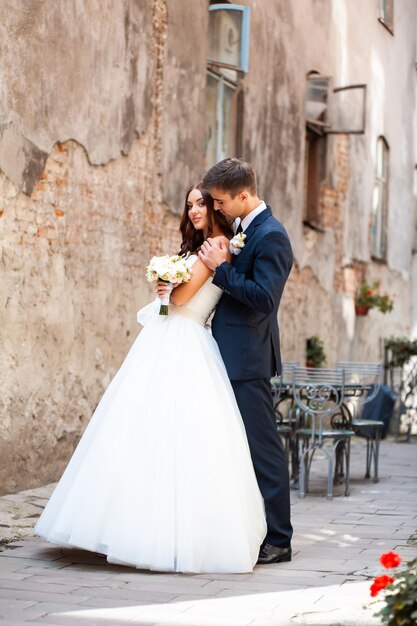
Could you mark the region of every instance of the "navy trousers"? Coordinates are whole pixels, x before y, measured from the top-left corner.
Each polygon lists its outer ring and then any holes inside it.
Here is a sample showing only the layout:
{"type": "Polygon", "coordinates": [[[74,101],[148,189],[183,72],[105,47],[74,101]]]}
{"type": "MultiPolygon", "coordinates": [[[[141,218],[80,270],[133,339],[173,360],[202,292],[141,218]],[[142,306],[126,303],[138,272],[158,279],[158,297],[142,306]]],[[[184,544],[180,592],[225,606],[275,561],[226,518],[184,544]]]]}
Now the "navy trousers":
{"type": "Polygon", "coordinates": [[[231,380],[232,385],[245,426],[255,472],[259,486],[265,505],[267,525],[267,535],[264,542],[279,547],[290,547],[292,532],[292,528],[290,520],[290,501],[289,478],[287,461],[281,439],[276,429],[273,403],[269,378],[254,380],[231,380]]]}

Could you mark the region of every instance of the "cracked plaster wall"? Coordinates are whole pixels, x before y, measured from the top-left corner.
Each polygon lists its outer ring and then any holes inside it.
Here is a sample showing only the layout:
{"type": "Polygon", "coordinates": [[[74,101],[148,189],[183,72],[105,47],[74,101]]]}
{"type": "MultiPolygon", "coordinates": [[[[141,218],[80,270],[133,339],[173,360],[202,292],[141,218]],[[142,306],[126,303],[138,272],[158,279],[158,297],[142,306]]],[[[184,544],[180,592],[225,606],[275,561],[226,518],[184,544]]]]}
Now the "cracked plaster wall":
{"type": "Polygon", "coordinates": [[[295,263],[280,311],[280,327],[285,358],[304,361],[305,339],[316,333],[324,339],[329,366],[339,358],[358,360],[377,360],[383,358],[381,338],[393,335],[407,335],[410,331],[411,254],[414,204],[411,178],[414,170],[413,149],[417,142],[413,127],[413,115],[416,105],[414,94],[417,5],[411,0],[398,0],[395,12],[394,36],[379,22],[374,4],[351,0],[323,0],[319,2],[268,2],[260,0],[241,0],[252,7],[250,69],[244,85],[244,156],[256,165],[261,195],[267,199],[290,233],[295,255],[295,263]],[[328,137],[326,175],[322,184],[320,209],[324,230],[323,234],[303,227],[304,187],[305,106],[306,76],[312,69],[330,78],[330,88],[361,83],[367,84],[366,130],[364,135],[332,135],[328,137]],[[372,262],[370,247],[370,226],[375,167],[376,140],[379,135],[386,136],[391,147],[387,263],[372,262]],[[383,289],[397,296],[394,311],[386,316],[371,310],[366,318],[356,318],[354,311],[354,287],[364,276],[381,282],[383,289]]]}
{"type": "Polygon", "coordinates": [[[2,3],[0,18],[0,36],[4,45],[2,53],[3,88],[0,103],[0,117],[3,133],[0,167],[17,186],[31,192],[55,143],[73,139],[83,145],[92,164],[102,164],[129,152],[135,134],[143,133],[149,123],[153,108],[152,96],[156,59],[153,50],[157,34],[153,28],[153,3],[145,0],[125,0],[115,3],[108,0],[40,1],[33,0],[20,3],[8,1],[2,3]],[[29,161],[31,175],[27,176],[26,165],[29,161]],[[7,149],[12,142],[14,149],[7,154],[7,149]]]}
{"type": "MultiPolygon", "coordinates": [[[[94,408],[138,332],[134,314],[152,295],[142,273],[149,255],[178,248],[178,214],[182,209],[184,187],[200,178],[204,168],[205,93],[207,1],[178,0],[25,0],[19,4],[6,0],[0,5],[0,35],[3,44],[0,89],[0,337],[4,368],[0,383],[0,491],[12,491],[58,479],[94,408]]],[[[249,74],[243,80],[242,156],[255,163],[261,193],[290,232],[296,260],[282,303],[280,321],[284,358],[304,360],[305,338],[316,333],[324,338],[330,365],[338,358],[378,359],[380,337],[406,333],[410,322],[410,185],[403,173],[410,164],[411,133],[406,133],[413,104],[408,85],[411,69],[397,73],[395,68],[416,45],[409,24],[415,23],[416,7],[408,0],[401,1],[402,21],[396,27],[404,36],[388,40],[372,9],[357,0],[289,3],[285,0],[241,0],[252,8],[249,74]],[[303,229],[305,75],[312,69],[331,75],[335,86],[355,82],[369,82],[366,135],[359,137],[329,137],[327,175],[322,188],[321,208],[325,233],[303,229]],[[369,225],[376,135],[391,134],[393,185],[390,195],[390,251],[387,265],[370,262],[369,225]],[[353,284],[365,271],[398,295],[395,312],[386,317],[372,310],[367,318],[354,318],[353,284]],[[390,101],[390,85],[406,96],[400,105],[390,101]],[[347,258],[353,267],[343,267],[347,258]]]]}
{"type": "Polygon", "coordinates": [[[192,44],[201,38],[192,28],[200,7],[177,13],[174,1],[124,0],[116,3],[105,0],[3,2],[0,8],[0,33],[3,46],[0,104],[0,267],[1,276],[0,338],[3,368],[0,383],[0,492],[12,491],[58,479],[96,405],[137,334],[136,310],[154,296],[144,277],[144,266],[152,254],[178,249],[178,212],[182,210],[184,188],[201,175],[203,165],[199,137],[204,135],[204,113],[202,106],[205,64],[205,50],[195,62],[196,73],[186,76],[186,58],[177,28],[185,29],[192,44]],[[187,89],[177,91],[186,78],[187,89]],[[191,128],[184,136],[185,119],[191,128]]]}

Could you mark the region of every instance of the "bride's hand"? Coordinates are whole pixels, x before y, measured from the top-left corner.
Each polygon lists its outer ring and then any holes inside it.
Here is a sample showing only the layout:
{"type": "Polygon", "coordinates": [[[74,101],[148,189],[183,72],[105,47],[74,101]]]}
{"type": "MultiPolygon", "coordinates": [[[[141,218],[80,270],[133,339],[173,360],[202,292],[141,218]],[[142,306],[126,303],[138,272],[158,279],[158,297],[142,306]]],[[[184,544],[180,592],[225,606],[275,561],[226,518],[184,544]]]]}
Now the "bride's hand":
{"type": "Polygon", "coordinates": [[[165,282],[161,280],[156,282],[154,287],[157,294],[159,298],[167,297],[172,291],[172,289],[177,287],[179,285],[177,284],[171,285],[173,284],[165,282]]]}

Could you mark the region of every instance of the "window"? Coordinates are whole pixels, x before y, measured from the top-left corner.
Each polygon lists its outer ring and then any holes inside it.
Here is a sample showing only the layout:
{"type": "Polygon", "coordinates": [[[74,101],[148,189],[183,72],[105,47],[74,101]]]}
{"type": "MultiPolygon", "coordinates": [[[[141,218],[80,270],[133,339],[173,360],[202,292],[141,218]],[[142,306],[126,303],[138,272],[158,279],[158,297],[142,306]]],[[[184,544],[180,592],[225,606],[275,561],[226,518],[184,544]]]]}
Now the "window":
{"type": "Polygon", "coordinates": [[[303,220],[305,225],[314,228],[320,228],[320,199],[321,185],[325,178],[327,143],[327,137],[324,130],[330,126],[327,119],[328,105],[328,86],[329,78],[321,75],[316,72],[310,72],[307,78],[307,84],[305,110],[306,120],[305,160],[304,195],[304,213],[303,220]]]}
{"type": "Polygon", "coordinates": [[[320,199],[321,185],[324,180],[325,176],[326,157],[327,145],[326,136],[317,134],[307,127],[306,135],[305,158],[305,189],[304,224],[314,228],[320,228],[321,217],[320,212],[320,199]]]}
{"type": "Polygon", "coordinates": [[[237,81],[232,81],[220,73],[215,73],[209,70],[207,78],[206,127],[206,144],[205,151],[207,164],[211,165],[228,156],[233,156],[236,152],[237,86],[237,81]]]}
{"type": "Polygon", "coordinates": [[[386,257],[386,230],[388,203],[388,167],[389,149],[388,145],[383,137],[379,137],[377,141],[376,162],[376,172],[372,203],[372,219],[371,242],[371,252],[373,257],[384,261],[386,257]]]}
{"type": "Polygon", "coordinates": [[[335,88],[329,93],[330,78],[311,71],[307,77],[306,112],[306,119],[309,126],[330,134],[361,134],[365,133],[366,111],[366,84],[349,85],[335,88]]]}
{"type": "Polygon", "coordinates": [[[320,209],[321,193],[321,187],[325,180],[326,172],[327,138],[328,134],[361,134],[365,133],[366,109],[366,85],[362,84],[349,85],[330,90],[330,77],[321,75],[316,71],[312,71],[307,75],[306,98],[305,105],[306,127],[304,194],[304,211],[303,218],[304,224],[310,227],[321,230],[323,220],[320,209]]]}
{"type": "Polygon", "coordinates": [[[362,84],[344,86],[333,89],[332,102],[331,126],[327,131],[328,133],[345,134],[362,134],[365,132],[366,114],[366,85],[362,84]]]}
{"type": "Polygon", "coordinates": [[[379,0],[378,18],[381,23],[393,34],[394,19],[393,18],[394,8],[393,4],[394,0],[379,0]]]}
{"type": "Polygon", "coordinates": [[[417,253],[417,164],[414,169],[413,195],[414,197],[414,226],[413,247],[413,253],[417,253]]]}
{"type": "Polygon", "coordinates": [[[249,7],[238,5],[222,3],[224,4],[212,4],[209,8],[209,63],[220,66],[244,72],[248,72],[249,50],[249,29],[250,11],[249,7]]]}
{"type": "Polygon", "coordinates": [[[328,88],[329,78],[321,75],[316,72],[310,72],[307,77],[307,86],[305,110],[307,125],[321,132],[326,126],[329,127],[327,120],[328,98],[328,88]]]}
{"type": "Polygon", "coordinates": [[[237,141],[237,130],[241,125],[243,109],[241,85],[244,73],[248,71],[249,30],[250,8],[243,6],[223,3],[209,5],[209,51],[207,81],[205,162],[207,167],[228,156],[235,156],[238,148],[237,141]]]}

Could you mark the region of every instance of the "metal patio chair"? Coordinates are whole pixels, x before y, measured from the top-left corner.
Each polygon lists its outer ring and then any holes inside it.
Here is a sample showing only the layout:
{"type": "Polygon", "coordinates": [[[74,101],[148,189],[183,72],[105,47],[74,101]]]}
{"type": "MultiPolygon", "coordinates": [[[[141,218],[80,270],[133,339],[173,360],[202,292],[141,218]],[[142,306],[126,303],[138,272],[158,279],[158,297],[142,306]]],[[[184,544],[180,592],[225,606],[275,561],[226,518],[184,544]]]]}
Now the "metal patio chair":
{"type": "Polygon", "coordinates": [[[304,423],[303,427],[297,428],[295,433],[299,448],[300,468],[299,496],[304,498],[309,489],[309,478],[312,461],[317,449],[321,449],[326,455],[328,468],[327,481],[327,498],[332,499],[333,495],[332,491],[337,452],[340,451],[345,464],[345,496],[349,496],[350,441],[354,433],[348,424],[338,424],[338,428],[331,428],[331,420],[339,411],[344,399],[345,389],[345,375],[343,370],[337,369],[311,368],[293,367],[293,394],[294,400],[302,413],[304,423]],[[330,446],[326,445],[326,441],[331,441],[330,446]]]}
{"type": "Polygon", "coordinates": [[[288,397],[288,392],[291,393],[292,389],[292,372],[293,368],[299,366],[299,363],[296,361],[283,361],[281,369],[281,375],[271,378],[271,385],[273,393],[274,399],[274,407],[284,396],[288,397]]]}
{"type": "Polygon", "coordinates": [[[381,363],[363,362],[338,361],[336,365],[345,372],[345,382],[350,384],[352,391],[352,396],[344,398],[352,408],[352,430],[359,436],[365,437],[367,442],[366,453],[366,465],[365,478],[370,478],[373,463],[373,482],[379,482],[378,472],[379,450],[382,430],[384,427],[384,422],[380,420],[363,420],[360,416],[364,405],[370,402],[375,398],[379,391],[381,386],[383,373],[381,363]],[[356,394],[355,391],[355,385],[357,385],[356,394]]]}
{"type": "MultiPolygon", "coordinates": [[[[294,426],[296,422],[297,414],[297,409],[292,401],[292,374],[293,368],[300,364],[296,361],[287,361],[282,363],[281,375],[271,379],[276,426],[278,432],[283,439],[285,452],[288,460],[294,455],[295,451],[292,443],[294,430],[294,426]],[[290,399],[291,402],[288,408],[288,412],[285,418],[283,413],[280,409],[280,404],[290,399]]],[[[292,465],[294,468],[294,459],[292,459],[292,465]]]]}

